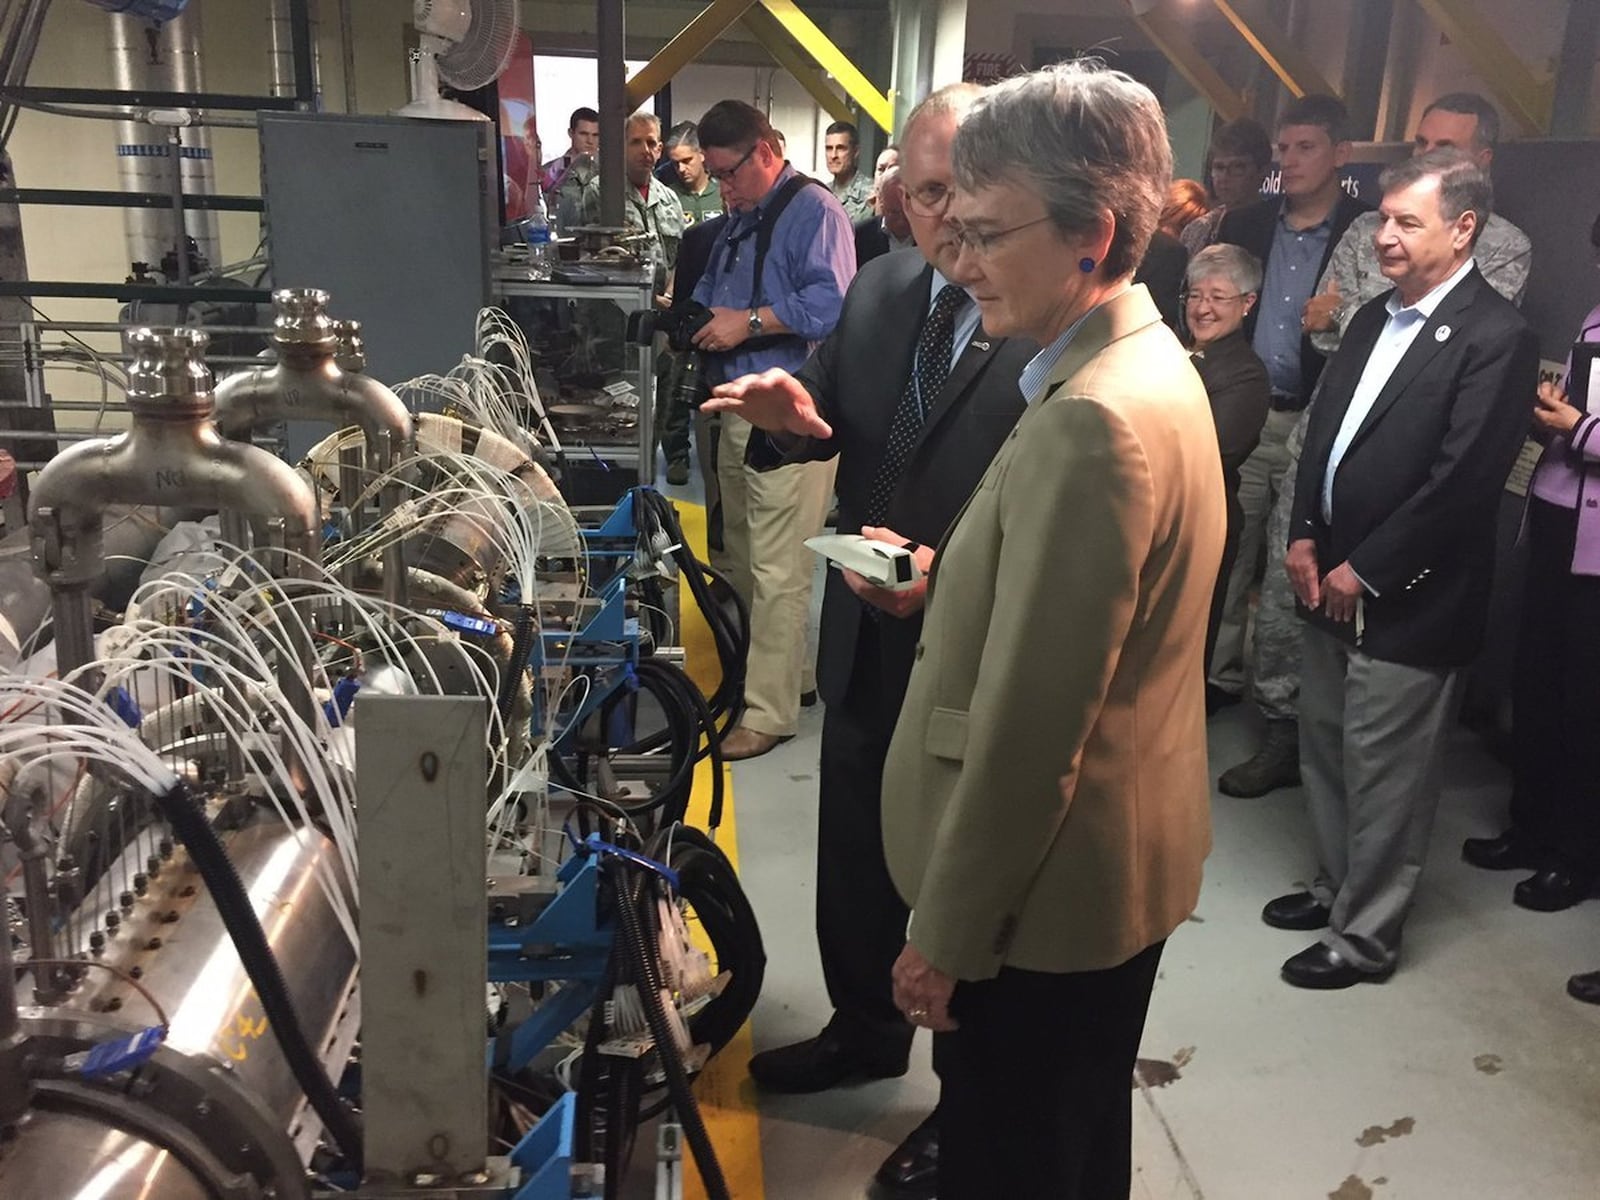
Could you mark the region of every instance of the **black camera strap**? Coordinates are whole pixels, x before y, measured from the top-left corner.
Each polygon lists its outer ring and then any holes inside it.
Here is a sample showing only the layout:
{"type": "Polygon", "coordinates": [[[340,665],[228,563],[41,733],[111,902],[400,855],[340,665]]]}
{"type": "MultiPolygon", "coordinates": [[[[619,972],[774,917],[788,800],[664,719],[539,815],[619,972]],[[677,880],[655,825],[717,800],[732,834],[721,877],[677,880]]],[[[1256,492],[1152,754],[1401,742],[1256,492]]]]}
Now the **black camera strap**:
{"type": "MultiPolygon", "coordinates": [[[[783,184],[766,207],[759,211],[755,231],[755,251],[750,308],[761,307],[763,294],[762,287],[765,263],[779,217],[796,195],[807,185],[821,186],[820,181],[797,173],[783,184]]],[[[741,351],[760,348],[785,340],[793,340],[796,334],[772,334],[747,339],[739,345],[741,351]]],[[[737,238],[724,237],[717,248],[716,259],[709,270],[713,275],[723,268],[723,259],[729,252],[733,242],[750,234],[746,233],[737,238]]]]}
{"type": "Polygon", "coordinates": [[[820,186],[819,182],[807,176],[797,174],[784,183],[766,209],[760,214],[755,235],[755,257],[753,273],[751,308],[759,307],[763,296],[762,287],[765,263],[779,217],[796,195],[806,186],[815,184],[820,186]]]}

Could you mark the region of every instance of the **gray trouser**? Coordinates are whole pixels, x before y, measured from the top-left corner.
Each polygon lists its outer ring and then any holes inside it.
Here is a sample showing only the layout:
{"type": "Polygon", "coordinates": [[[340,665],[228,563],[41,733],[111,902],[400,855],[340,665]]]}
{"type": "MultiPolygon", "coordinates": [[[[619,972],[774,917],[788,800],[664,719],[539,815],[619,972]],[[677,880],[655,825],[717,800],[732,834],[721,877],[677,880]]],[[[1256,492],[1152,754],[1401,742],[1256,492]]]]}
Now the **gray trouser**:
{"type": "Polygon", "coordinates": [[[1461,671],[1417,668],[1373,659],[1317,628],[1305,626],[1300,705],[1301,770],[1319,863],[1311,893],[1331,910],[1330,928],[1322,941],[1353,965],[1369,971],[1391,966],[1398,954],[1402,925],[1416,892],[1439,799],[1442,753],[1460,698],[1461,671]]]}
{"type": "Polygon", "coordinates": [[[1295,610],[1295,597],[1283,561],[1287,544],[1300,456],[1310,411],[1309,406],[1302,414],[1285,441],[1286,464],[1266,531],[1267,558],[1255,619],[1251,688],[1253,699],[1267,720],[1293,720],[1297,717],[1302,624],[1295,610]]]}
{"type": "Polygon", "coordinates": [[[1228,580],[1217,641],[1209,671],[1209,681],[1232,693],[1244,691],[1249,592],[1257,580],[1264,553],[1269,574],[1276,558],[1281,569],[1282,545],[1274,548],[1267,538],[1267,523],[1281,489],[1284,472],[1289,462],[1286,441],[1301,415],[1293,411],[1269,412],[1257,447],[1241,466],[1238,496],[1242,515],[1237,553],[1228,580]]]}

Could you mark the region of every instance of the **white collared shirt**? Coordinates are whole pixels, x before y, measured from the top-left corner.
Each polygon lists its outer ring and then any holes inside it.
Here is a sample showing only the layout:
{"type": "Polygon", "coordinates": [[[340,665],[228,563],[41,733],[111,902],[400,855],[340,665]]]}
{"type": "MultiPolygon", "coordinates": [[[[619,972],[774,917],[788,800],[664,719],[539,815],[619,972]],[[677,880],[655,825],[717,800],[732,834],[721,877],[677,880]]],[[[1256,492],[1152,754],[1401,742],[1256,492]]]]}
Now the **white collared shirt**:
{"type": "Polygon", "coordinates": [[[1388,319],[1370,353],[1330,453],[1322,484],[1321,511],[1324,522],[1331,523],[1333,487],[1340,463],[1391,377],[1419,333],[1445,298],[1476,265],[1470,256],[1456,271],[1412,305],[1402,306],[1398,290],[1392,294],[1386,304],[1388,319]]]}

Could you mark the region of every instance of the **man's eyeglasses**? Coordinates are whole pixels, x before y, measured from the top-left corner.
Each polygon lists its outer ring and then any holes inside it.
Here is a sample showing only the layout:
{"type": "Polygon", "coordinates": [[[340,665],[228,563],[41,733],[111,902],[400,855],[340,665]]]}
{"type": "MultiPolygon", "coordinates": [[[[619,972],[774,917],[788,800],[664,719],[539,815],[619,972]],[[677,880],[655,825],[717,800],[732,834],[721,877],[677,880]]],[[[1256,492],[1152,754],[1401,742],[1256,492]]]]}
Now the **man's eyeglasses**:
{"type": "Polygon", "coordinates": [[[1192,292],[1185,290],[1179,294],[1185,304],[1196,305],[1204,305],[1208,304],[1214,307],[1221,307],[1242,300],[1247,293],[1192,292]]]}
{"type": "Polygon", "coordinates": [[[953,193],[952,189],[940,183],[928,183],[914,190],[908,187],[904,189],[905,204],[908,209],[917,215],[929,218],[942,217],[949,207],[953,193]]]}
{"type": "Polygon", "coordinates": [[[734,165],[724,170],[707,172],[709,177],[720,184],[730,181],[751,157],[760,143],[759,141],[752,145],[734,165]]]}
{"type": "Polygon", "coordinates": [[[1052,220],[1051,216],[1047,215],[1031,221],[1005,229],[994,231],[981,231],[958,225],[954,229],[954,239],[958,247],[971,251],[976,257],[987,258],[993,254],[999,242],[1016,233],[1052,220]]]}

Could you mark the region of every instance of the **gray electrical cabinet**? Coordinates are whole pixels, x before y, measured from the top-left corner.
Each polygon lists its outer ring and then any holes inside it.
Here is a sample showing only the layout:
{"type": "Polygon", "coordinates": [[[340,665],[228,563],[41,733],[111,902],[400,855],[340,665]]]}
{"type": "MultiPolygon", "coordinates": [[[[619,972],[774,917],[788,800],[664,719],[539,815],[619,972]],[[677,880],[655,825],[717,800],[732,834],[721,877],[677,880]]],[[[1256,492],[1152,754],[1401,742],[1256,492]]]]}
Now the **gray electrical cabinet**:
{"type": "Polygon", "coordinates": [[[489,253],[498,238],[496,159],[492,123],[331,114],[262,112],[260,118],[263,193],[266,203],[273,287],[314,287],[330,292],[333,316],[363,321],[369,374],[390,384],[426,373],[445,373],[474,348],[475,318],[490,296],[489,253]]]}

